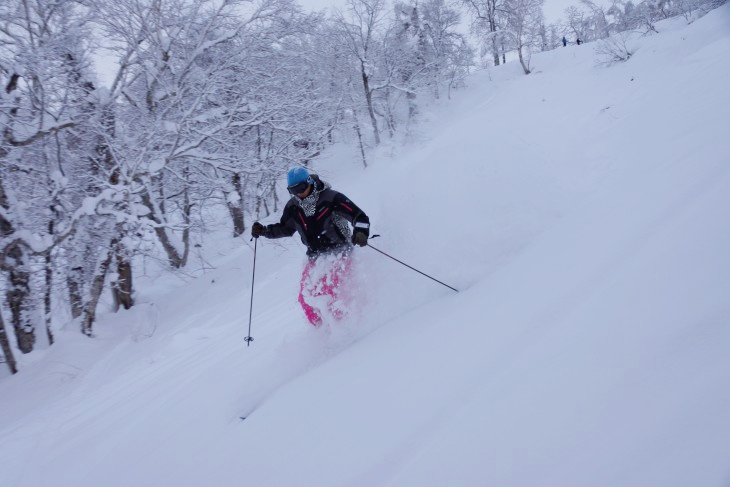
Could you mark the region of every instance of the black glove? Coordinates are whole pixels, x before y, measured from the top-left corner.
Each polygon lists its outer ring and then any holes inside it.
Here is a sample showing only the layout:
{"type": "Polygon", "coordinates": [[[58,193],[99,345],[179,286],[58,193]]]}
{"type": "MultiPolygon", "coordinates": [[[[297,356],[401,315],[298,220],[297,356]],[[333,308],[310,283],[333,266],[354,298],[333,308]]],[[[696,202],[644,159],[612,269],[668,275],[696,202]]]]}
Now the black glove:
{"type": "Polygon", "coordinates": [[[363,247],[367,245],[368,235],[365,233],[361,231],[355,231],[352,237],[352,243],[359,246],[363,247]]]}
{"type": "Polygon", "coordinates": [[[252,225],[251,232],[252,237],[257,238],[260,236],[265,236],[267,232],[267,231],[266,227],[258,222],[256,222],[252,225]]]}

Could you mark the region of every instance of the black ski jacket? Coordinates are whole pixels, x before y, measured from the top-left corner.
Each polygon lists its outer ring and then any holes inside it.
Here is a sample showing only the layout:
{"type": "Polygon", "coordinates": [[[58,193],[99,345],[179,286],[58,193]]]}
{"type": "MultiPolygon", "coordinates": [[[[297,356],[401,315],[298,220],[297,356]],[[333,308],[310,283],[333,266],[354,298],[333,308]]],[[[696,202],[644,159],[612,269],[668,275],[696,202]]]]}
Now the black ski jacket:
{"type": "Polygon", "coordinates": [[[295,196],[290,199],[285,206],[280,222],[266,226],[264,236],[268,238],[279,238],[291,236],[297,231],[300,235],[302,243],[307,246],[307,255],[315,258],[318,254],[332,252],[347,251],[352,248],[351,233],[348,223],[354,227],[355,231],[362,232],[369,236],[369,218],[363,211],[343,194],[333,190],[315,175],[311,175],[314,181],[312,193],[315,197],[314,210],[308,217],[304,208],[309,197],[302,200],[295,196]]]}

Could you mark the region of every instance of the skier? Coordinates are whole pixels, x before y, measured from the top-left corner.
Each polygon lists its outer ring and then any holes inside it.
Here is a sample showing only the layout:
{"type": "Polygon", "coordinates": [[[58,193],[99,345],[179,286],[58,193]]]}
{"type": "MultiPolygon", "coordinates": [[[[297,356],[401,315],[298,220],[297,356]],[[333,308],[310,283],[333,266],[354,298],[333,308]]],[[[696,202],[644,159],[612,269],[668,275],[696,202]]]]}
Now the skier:
{"type": "Polygon", "coordinates": [[[279,223],[264,225],[258,222],[253,223],[251,233],[254,238],[262,236],[272,239],[288,237],[297,232],[307,249],[308,262],[303,272],[300,287],[299,301],[309,321],[316,326],[322,323],[324,308],[336,319],[343,319],[348,307],[342,303],[341,281],[347,277],[350,267],[350,255],[354,245],[366,246],[369,235],[369,218],[362,210],[344,195],[332,189],[315,174],[310,174],[304,167],[296,167],[289,170],[287,177],[288,191],[292,196],[285,206],[279,223]],[[326,298],[326,307],[322,302],[322,297],[326,298]],[[353,227],[352,233],[349,224],[353,227]]]}
{"type": "Polygon", "coordinates": [[[562,41],[564,47],[568,46],[567,45],[567,40],[565,36],[563,36],[562,41]]]}

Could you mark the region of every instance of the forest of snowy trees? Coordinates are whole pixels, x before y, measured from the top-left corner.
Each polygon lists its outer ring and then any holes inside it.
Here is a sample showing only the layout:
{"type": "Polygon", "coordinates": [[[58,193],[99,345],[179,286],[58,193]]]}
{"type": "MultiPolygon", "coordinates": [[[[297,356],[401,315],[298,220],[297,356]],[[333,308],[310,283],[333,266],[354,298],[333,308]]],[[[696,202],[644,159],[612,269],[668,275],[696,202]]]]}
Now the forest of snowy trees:
{"type": "Polygon", "coordinates": [[[307,13],[292,0],[4,0],[0,5],[0,359],[16,373],[15,355],[53,344],[54,311],[62,307],[85,335],[93,336],[97,307],[103,292],[110,292],[118,309],[134,307],[135,259],[152,254],[171,269],[185,268],[197,235],[210,230],[207,214],[224,213],[232,236],[242,235],[250,222],[280,209],[274,185],[291,165],[307,165],[329,145],[344,139],[358,147],[362,165],[368,165],[368,154],[384,141],[402,140],[418,117],[420,106],[448,96],[474,67],[497,65],[515,56],[527,75],[530,71],[530,52],[559,48],[563,36],[590,42],[628,29],[651,33],[657,20],[679,14],[691,21],[723,0],[646,0],[638,4],[615,0],[609,9],[585,0],[556,24],[545,25],[541,0],[426,0],[418,1],[350,0],[342,11],[307,13]],[[102,58],[114,71],[97,74],[94,60],[102,58]],[[476,47],[472,47],[460,26],[469,23],[476,47]],[[102,86],[100,74],[112,81],[102,86]]]}

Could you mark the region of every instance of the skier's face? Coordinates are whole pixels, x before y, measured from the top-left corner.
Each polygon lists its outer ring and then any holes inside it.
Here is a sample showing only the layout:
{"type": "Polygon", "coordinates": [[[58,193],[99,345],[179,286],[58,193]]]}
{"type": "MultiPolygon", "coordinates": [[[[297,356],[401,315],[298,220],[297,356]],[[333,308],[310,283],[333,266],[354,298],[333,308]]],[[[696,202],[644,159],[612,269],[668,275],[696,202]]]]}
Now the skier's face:
{"type": "Polygon", "coordinates": [[[307,181],[304,181],[287,188],[291,195],[295,195],[303,199],[309,194],[311,186],[307,181]]]}
{"type": "Polygon", "coordinates": [[[312,185],[310,184],[308,184],[304,190],[303,192],[297,193],[297,197],[301,199],[303,199],[309,196],[312,190],[312,185]]]}

